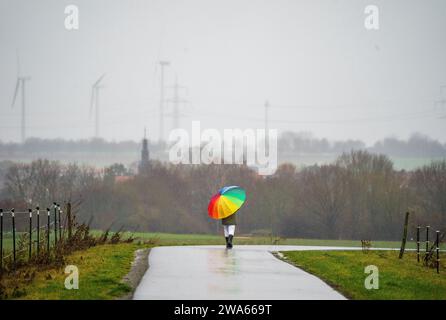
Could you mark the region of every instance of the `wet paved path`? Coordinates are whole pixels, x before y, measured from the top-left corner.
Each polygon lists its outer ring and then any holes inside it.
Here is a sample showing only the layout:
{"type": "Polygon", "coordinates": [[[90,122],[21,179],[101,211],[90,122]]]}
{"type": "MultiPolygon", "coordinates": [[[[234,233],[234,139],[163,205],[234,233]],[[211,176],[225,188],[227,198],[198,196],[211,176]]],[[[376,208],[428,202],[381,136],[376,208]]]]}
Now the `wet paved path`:
{"type": "Polygon", "coordinates": [[[158,247],[151,249],[149,257],[149,268],[135,292],[134,299],[210,299],[214,300],[245,299],[345,299],[342,295],[334,290],[318,278],[274,257],[270,252],[293,250],[358,250],[358,248],[307,246],[236,246],[231,250],[227,250],[222,246],[181,246],[177,247],[158,247]]]}

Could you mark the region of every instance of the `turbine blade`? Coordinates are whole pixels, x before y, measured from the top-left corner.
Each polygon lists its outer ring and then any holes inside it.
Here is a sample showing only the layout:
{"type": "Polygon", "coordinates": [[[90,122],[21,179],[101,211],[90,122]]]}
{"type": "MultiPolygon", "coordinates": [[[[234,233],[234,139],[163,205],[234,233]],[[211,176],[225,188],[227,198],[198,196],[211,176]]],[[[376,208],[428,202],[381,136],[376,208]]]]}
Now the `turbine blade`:
{"type": "Polygon", "coordinates": [[[12,103],[11,108],[13,108],[17,97],[20,84],[20,79],[18,78],[17,80],[15,89],[12,103]]]}
{"type": "Polygon", "coordinates": [[[93,86],[95,87],[99,85],[100,81],[101,82],[105,75],[105,74],[106,73],[102,74],[100,78],[95,82],[93,86]]]}
{"type": "Polygon", "coordinates": [[[95,88],[93,87],[92,89],[90,103],[90,114],[89,112],[90,117],[91,117],[93,110],[94,106],[95,92],[95,88]]]}
{"type": "Polygon", "coordinates": [[[20,77],[21,70],[20,69],[21,65],[20,67],[20,58],[19,51],[20,50],[16,49],[16,53],[17,69],[17,77],[20,77]]]}

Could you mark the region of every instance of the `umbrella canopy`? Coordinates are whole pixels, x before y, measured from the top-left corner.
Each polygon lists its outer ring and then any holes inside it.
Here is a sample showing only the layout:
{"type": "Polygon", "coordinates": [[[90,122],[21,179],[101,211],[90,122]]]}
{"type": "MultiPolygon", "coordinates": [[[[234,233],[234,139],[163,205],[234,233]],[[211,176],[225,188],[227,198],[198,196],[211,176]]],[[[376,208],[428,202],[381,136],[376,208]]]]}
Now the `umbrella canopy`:
{"type": "Polygon", "coordinates": [[[227,217],[238,211],[245,201],[246,197],[245,190],[237,186],[228,186],[220,189],[211,199],[208,206],[208,214],[211,218],[218,219],[222,219],[227,217]]]}

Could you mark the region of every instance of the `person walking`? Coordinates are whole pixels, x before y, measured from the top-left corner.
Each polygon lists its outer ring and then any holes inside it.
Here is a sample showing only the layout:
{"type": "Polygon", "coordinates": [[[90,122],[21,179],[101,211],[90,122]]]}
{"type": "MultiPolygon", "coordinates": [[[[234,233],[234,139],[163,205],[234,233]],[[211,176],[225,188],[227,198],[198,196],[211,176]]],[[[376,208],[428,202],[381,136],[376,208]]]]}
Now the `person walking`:
{"type": "Polygon", "coordinates": [[[230,250],[233,246],[233,239],[235,231],[236,221],[236,213],[233,214],[223,219],[221,219],[224,231],[224,235],[226,240],[226,248],[230,250]]]}
{"type": "Polygon", "coordinates": [[[217,194],[214,194],[211,198],[208,205],[208,214],[210,218],[221,220],[223,225],[225,240],[226,238],[226,248],[230,250],[233,246],[233,241],[235,230],[237,215],[239,211],[246,199],[246,193],[244,189],[238,186],[227,186],[220,189],[217,194]]]}

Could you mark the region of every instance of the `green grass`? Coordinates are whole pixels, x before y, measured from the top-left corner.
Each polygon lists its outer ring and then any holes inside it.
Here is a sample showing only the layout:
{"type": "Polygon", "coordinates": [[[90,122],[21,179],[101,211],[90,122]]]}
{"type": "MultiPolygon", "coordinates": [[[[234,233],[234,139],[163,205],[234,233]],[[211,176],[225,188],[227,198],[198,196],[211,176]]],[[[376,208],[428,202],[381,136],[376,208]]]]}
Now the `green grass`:
{"type": "Polygon", "coordinates": [[[27,268],[20,271],[20,275],[5,277],[2,284],[9,290],[9,298],[26,299],[44,299],[48,300],[57,299],[81,300],[90,299],[111,299],[123,296],[132,289],[121,281],[130,270],[134,255],[135,250],[142,246],[134,244],[118,244],[116,245],[101,245],[82,251],[76,252],[67,257],[65,265],[76,265],[79,270],[79,290],[67,290],[64,285],[64,281],[67,276],[64,272],[64,268],[58,269],[42,270],[38,270],[34,268],[27,268]],[[31,280],[27,280],[25,274],[31,274],[35,271],[35,276],[31,280]],[[16,292],[15,297],[12,291],[15,285],[19,285],[19,293],[16,292]]]}
{"type": "MultiPolygon", "coordinates": [[[[181,234],[161,233],[137,232],[131,234],[137,239],[144,240],[155,239],[157,245],[221,245],[225,243],[223,235],[197,234],[181,234]]],[[[282,238],[273,244],[284,245],[318,246],[360,247],[361,247],[361,240],[341,240],[319,239],[282,238]]],[[[272,245],[271,237],[248,236],[236,235],[234,242],[238,245],[272,245]]],[[[372,241],[372,247],[377,248],[399,248],[402,242],[398,241],[372,241]]],[[[406,249],[416,249],[416,242],[412,241],[408,241],[406,245],[406,249]]],[[[446,244],[442,244],[442,248],[446,249],[446,244]]],[[[126,237],[131,233],[127,233],[123,236],[126,237]]]]}
{"type": "MultiPolygon", "coordinates": [[[[127,232],[123,235],[125,239],[131,235],[138,240],[146,241],[147,240],[155,240],[157,245],[163,246],[174,245],[221,245],[225,243],[223,235],[209,234],[178,234],[166,233],[140,232],[131,233],[127,232]]],[[[273,244],[284,245],[321,246],[359,247],[361,247],[361,240],[342,240],[320,239],[281,238],[276,238],[279,240],[273,244]]],[[[245,236],[238,234],[235,238],[235,243],[239,245],[269,245],[273,243],[270,237],[252,236],[245,236]]],[[[401,244],[400,241],[372,241],[372,247],[377,248],[399,248],[401,244]]],[[[9,251],[12,247],[12,240],[9,234],[4,240],[4,250],[9,251]]],[[[406,249],[415,249],[417,244],[413,241],[407,241],[406,249]]],[[[91,234],[98,236],[103,232],[99,230],[93,230],[91,234]]],[[[446,250],[446,244],[442,244],[442,248],[446,250]]],[[[53,243],[53,237],[51,237],[51,243],[53,243]]],[[[17,238],[19,237],[19,232],[17,238]]]]}
{"type": "MultiPolygon", "coordinates": [[[[225,243],[223,235],[199,234],[181,234],[161,233],[141,232],[131,233],[137,239],[146,240],[151,239],[155,239],[157,245],[167,246],[172,245],[221,245],[225,243]]],[[[348,246],[361,247],[361,241],[349,240],[331,240],[290,238],[288,239],[281,239],[275,244],[286,245],[305,245],[328,246],[348,246]]],[[[268,245],[272,244],[271,238],[269,237],[250,236],[236,235],[235,239],[235,243],[239,245],[268,245]]],[[[383,245],[387,248],[395,247],[399,246],[398,242],[387,241],[389,242],[381,242],[373,243],[374,246],[383,245]]]]}
{"type": "MultiPolygon", "coordinates": [[[[11,233],[8,233],[3,235],[3,243],[4,257],[8,255],[12,250],[13,246],[13,238],[11,233]]],[[[19,240],[21,236],[29,233],[21,232],[17,232],[16,235],[16,247],[18,251],[19,244],[19,240]]],[[[36,245],[37,238],[35,233],[33,233],[33,240],[34,242],[32,250],[34,253],[37,249],[37,243],[36,245]]],[[[54,233],[50,233],[50,245],[54,247],[54,233]]],[[[43,244],[42,243],[40,244],[44,246],[45,249],[46,247],[46,238],[43,244]]],[[[28,252],[27,250],[26,248],[26,252],[28,252]]],[[[28,240],[28,238],[25,239],[28,240]]]]}
{"type": "Polygon", "coordinates": [[[357,299],[446,299],[446,268],[442,267],[441,274],[437,274],[435,269],[423,267],[422,263],[417,263],[415,253],[406,253],[402,260],[398,259],[398,251],[370,251],[366,253],[359,251],[291,251],[283,253],[286,259],[293,264],[319,277],[348,298],[357,299]],[[364,272],[364,268],[369,265],[376,265],[379,269],[379,289],[367,290],[364,285],[364,281],[367,276],[364,272]]]}

